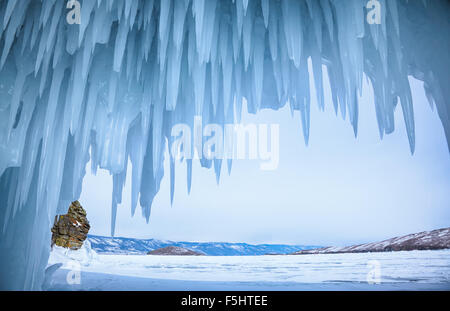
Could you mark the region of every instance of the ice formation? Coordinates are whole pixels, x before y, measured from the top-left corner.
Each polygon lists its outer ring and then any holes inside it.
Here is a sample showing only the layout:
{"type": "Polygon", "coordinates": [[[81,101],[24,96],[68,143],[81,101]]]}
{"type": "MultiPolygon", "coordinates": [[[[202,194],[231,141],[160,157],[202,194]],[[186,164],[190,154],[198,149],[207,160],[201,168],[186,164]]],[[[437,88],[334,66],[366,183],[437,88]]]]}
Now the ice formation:
{"type": "MultiPolygon", "coordinates": [[[[163,172],[163,152],[166,141],[171,141],[170,130],[174,123],[192,123],[195,115],[202,115],[203,122],[221,124],[239,121],[243,98],[247,99],[249,112],[254,113],[263,108],[278,109],[286,104],[301,112],[304,138],[307,143],[309,134],[310,84],[307,62],[311,60],[319,107],[324,108],[322,77],[323,65],[327,68],[335,110],[350,121],[356,136],[358,124],[358,96],[364,76],[369,79],[374,89],[374,102],[381,137],[394,131],[394,110],[399,100],[404,115],[411,151],[414,151],[414,116],[408,74],[422,80],[431,106],[437,108],[448,142],[450,138],[449,72],[449,3],[445,0],[378,0],[381,11],[381,24],[368,24],[368,0],[86,0],[78,2],[74,0],[9,0],[0,2],[0,222],[1,288],[20,289],[40,289],[50,247],[50,229],[55,212],[65,212],[71,201],[79,198],[86,164],[90,158],[94,174],[98,167],[110,170],[113,180],[112,233],[126,175],[128,157],[132,163],[132,214],[140,202],[143,216],[148,219],[153,198],[158,191],[163,172]],[[70,24],[68,15],[77,3],[81,3],[80,24],[70,24]]],[[[211,167],[220,175],[221,160],[202,161],[202,166],[211,167]]],[[[187,188],[191,186],[192,160],[188,160],[187,188]]],[[[175,174],[172,162],[170,176],[175,174]]]]}

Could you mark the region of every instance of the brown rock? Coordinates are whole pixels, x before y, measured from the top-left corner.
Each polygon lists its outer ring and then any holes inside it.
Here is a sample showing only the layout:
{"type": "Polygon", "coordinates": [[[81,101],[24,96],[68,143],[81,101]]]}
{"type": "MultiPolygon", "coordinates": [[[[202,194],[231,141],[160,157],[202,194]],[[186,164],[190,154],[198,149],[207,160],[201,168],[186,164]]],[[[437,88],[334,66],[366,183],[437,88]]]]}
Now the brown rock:
{"type": "Polygon", "coordinates": [[[52,246],[55,245],[76,250],[80,248],[83,244],[84,240],[86,240],[88,232],[90,228],[89,222],[86,217],[86,211],[82,207],[78,201],[74,201],[70,206],[67,214],[56,216],[54,225],[51,230],[52,232],[52,246]]]}
{"type": "Polygon", "coordinates": [[[167,247],[166,247],[154,250],[147,253],[149,255],[167,255],[186,256],[199,256],[204,255],[204,254],[188,249],[180,247],[173,246],[169,246],[167,247]]]}

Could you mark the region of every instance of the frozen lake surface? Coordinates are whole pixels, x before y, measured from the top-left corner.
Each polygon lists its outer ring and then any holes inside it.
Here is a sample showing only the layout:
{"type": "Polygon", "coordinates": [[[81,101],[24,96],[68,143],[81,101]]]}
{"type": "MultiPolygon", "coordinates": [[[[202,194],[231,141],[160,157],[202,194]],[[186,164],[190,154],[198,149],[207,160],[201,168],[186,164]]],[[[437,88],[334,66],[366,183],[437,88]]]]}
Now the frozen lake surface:
{"type": "Polygon", "coordinates": [[[327,254],[284,256],[159,256],[137,255],[98,255],[88,251],[81,255],[75,252],[68,252],[58,249],[52,252],[48,266],[59,263],[64,264],[48,280],[47,289],[52,290],[450,290],[450,250],[347,254],[327,254]],[[79,284],[69,284],[77,282],[77,274],[80,270],[79,284]]]}

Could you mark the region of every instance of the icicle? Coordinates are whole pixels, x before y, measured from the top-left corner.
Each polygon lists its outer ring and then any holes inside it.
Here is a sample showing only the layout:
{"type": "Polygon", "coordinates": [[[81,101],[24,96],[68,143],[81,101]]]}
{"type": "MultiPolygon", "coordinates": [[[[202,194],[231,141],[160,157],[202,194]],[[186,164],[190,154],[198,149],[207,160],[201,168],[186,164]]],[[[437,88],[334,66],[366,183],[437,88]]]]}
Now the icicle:
{"type": "Polygon", "coordinates": [[[269,22],[269,13],[270,11],[269,0],[261,0],[261,4],[264,20],[264,24],[267,29],[269,22]]]}
{"type": "Polygon", "coordinates": [[[173,205],[173,201],[175,188],[175,165],[174,160],[175,159],[171,158],[170,163],[170,197],[171,205],[173,205]]]}
{"type": "Polygon", "coordinates": [[[255,22],[254,39],[253,71],[254,75],[253,79],[255,84],[255,96],[256,106],[259,108],[261,105],[263,89],[264,65],[265,39],[265,30],[264,25],[260,18],[257,18],[255,22]]]}
{"type": "Polygon", "coordinates": [[[10,0],[12,1],[8,1],[8,3],[6,7],[6,11],[4,16],[3,25],[3,29],[6,29],[6,27],[8,23],[15,6],[17,4],[18,0],[10,0]]]}
{"type": "Polygon", "coordinates": [[[192,159],[188,159],[186,160],[187,164],[187,188],[188,194],[190,194],[192,181],[192,159]]]}

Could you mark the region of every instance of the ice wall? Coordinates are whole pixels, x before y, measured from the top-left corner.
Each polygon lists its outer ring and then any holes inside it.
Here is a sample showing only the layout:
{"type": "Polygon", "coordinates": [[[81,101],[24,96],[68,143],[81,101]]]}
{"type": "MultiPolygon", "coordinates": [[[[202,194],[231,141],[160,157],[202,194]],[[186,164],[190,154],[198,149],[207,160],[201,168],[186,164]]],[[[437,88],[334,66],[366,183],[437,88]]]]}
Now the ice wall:
{"type": "MultiPolygon", "coordinates": [[[[380,0],[381,24],[368,24],[366,0],[81,0],[80,24],[69,24],[67,16],[75,6],[73,0],[9,0],[0,2],[0,231],[0,288],[17,289],[40,289],[50,246],[50,229],[55,212],[65,213],[69,203],[79,197],[86,164],[91,159],[93,173],[100,167],[110,171],[114,182],[111,227],[113,235],[117,206],[120,202],[129,157],[132,163],[132,214],[140,201],[143,217],[149,218],[152,201],[158,191],[163,172],[163,152],[173,124],[182,122],[192,125],[195,115],[201,115],[204,123],[230,123],[239,121],[243,98],[247,98],[249,111],[254,113],[263,108],[278,109],[287,104],[302,115],[304,139],[309,139],[310,83],[316,84],[318,106],[324,107],[322,73],[323,65],[327,67],[336,113],[349,120],[357,136],[358,120],[358,97],[364,77],[372,83],[380,137],[394,131],[394,109],[400,103],[406,125],[410,147],[414,151],[414,116],[408,74],[423,81],[431,106],[439,112],[448,142],[450,138],[449,83],[449,28],[450,6],[446,0],[380,0]],[[314,80],[309,82],[308,59],[312,62],[314,80]]],[[[220,175],[221,159],[210,161],[202,160],[202,166],[211,167],[220,175]]],[[[192,162],[188,161],[188,190],[192,179],[192,162]]]]}

